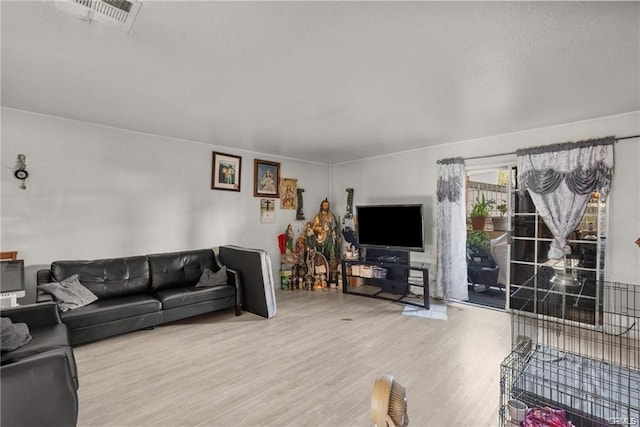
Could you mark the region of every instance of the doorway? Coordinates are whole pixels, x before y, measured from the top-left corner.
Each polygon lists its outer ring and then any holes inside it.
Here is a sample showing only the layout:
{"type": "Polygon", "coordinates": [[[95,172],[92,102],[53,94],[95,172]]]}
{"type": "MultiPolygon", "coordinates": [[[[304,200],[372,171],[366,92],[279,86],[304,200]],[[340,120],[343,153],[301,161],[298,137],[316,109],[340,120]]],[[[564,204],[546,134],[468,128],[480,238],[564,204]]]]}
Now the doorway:
{"type": "Polygon", "coordinates": [[[501,166],[466,168],[467,251],[469,302],[477,305],[508,310],[512,308],[536,312],[536,304],[525,304],[522,295],[537,294],[541,290],[545,293],[554,293],[549,289],[550,278],[557,270],[569,270],[581,283],[574,293],[568,292],[567,296],[574,306],[591,308],[591,315],[574,318],[570,320],[598,325],[602,322],[602,309],[603,299],[601,283],[605,278],[606,239],[608,226],[606,197],[597,192],[593,193],[581,220],[576,229],[569,237],[568,242],[573,251],[561,261],[547,259],[547,252],[553,237],[533,203],[528,192],[520,193],[517,189],[516,180],[517,172],[515,164],[511,163],[501,166]],[[489,204],[483,230],[474,230],[471,221],[471,214],[476,206],[484,202],[489,204]],[[478,244],[484,252],[473,246],[478,244]]]}
{"type": "Polygon", "coordinates": [[[465,185],[466,195],[467,229],[467,281],[469,297],[469,303],[502,310],[508,308],[510,255],[509,232],[511,221],[511,206],[513,182],[512,166],[505,165],[479,169],[467,168],[465,185]]]}

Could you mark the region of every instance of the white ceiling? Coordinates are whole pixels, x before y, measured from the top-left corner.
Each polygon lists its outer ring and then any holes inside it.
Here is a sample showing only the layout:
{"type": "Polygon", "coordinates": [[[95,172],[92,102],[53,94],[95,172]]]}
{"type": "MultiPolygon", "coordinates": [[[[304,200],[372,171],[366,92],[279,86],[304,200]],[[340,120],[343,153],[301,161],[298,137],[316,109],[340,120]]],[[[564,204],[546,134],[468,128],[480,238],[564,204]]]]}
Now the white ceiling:
{"type": "Polygon", "coordinates": [[[300,159],[330,163],[433,145],[554,125],[640,110],[640,2],[275,2],[145,1],[129,34],[63,13],[51,1],[2,1],[2,105],[25,110],[150,133],[300,159]]]}

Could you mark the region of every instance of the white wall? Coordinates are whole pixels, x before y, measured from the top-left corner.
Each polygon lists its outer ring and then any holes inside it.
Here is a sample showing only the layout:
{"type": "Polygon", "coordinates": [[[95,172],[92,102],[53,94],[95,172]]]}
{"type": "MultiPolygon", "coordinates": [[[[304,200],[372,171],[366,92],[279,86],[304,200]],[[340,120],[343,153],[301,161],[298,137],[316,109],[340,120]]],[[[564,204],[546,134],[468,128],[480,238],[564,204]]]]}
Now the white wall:
{"type": "MultiPolygon", "coordinates": [[[[0,227],[0,248],[4,251],[17,249],[27,265],[28,299],[33,296],[36,270],[61,259],[95,259],[236,244],[269,250],[276,271],[280,260],[276,238],[291,222],[296,232],[300,232],[304,223],[295,221],[295,211],[276,209],[276,224],[261,224],[259,220],[259,198],[253,197],[253,161],[255,157],[282,163],[282,177],[298,178],[299,187],[304,188],[304,212],[308,221],[317,211],[321,200],[328,196],[335,214],[343,216],[346,209],[346,188],[355,188],[354,205],[374,203],[425,203],[427,246],[423,259],[435,259],[435,195],[438,159],[457,156],[467,157],[510,152],[518,148],[611,135],[640,134],[640,112],[468,141],[329,166],[234,150],[229,148],[127,131],[6,108],[2,108],[0,227]],[[242,156],[242,189],[240,193],[210,189],[211,171],[211,153],[215,150],[242,156]],[[17,154],[25,154],[30,175],[26,190],[20,190],[13,173],[17,154]]],[[[620,141],[615,147],[616,170],[611,197],[607,265],[607,279],[630,283],[640,283],[640,251],[633,242],[640,234],[640,140],[620,141]]],[[[497,164],[505,158],[468,161],[468,165],[497,164]]]]}
{"type": "MultiPolygon", "coordinates": [[[[438,166],[435,161],[445,158],[481,156],[513,152],[520,148],[608,136],[636,135],[640,133],[640,111],[605,118],[466,141],[333,165],[331,169],[332,189],[338,212],[344,212],[346,208],[346,188],[354,187],[354,204],[405,202],[418,201],[424,203],[430,215],[426,218],[427,246],[423,257],[428,260],[435,259],[436,208],[435,197],[438,166]]],[[[640,183],[640,174],[638,166],[640,139],[620,141],[615,146],[615,175],[610,200],[610,214],[607,262],[607,279],[612,280],[640,284],[640,252],[633,242],[640,234],[640,195],[637,189],[640,183]]],[[[515,159],[514,155],[468,161],[466,166],[497,165],[515,159]]]]}
{"type": "Polygon", "coordinates": [[[6,108],[2,108],[1,185],[1,219],[0,246],[3,251],[17,250],[27,266],[27,301],[33,297],[35,290],[35,271],[56,260],[105,258],[214,247],[225,244],[234,244],[269,250],[276,272],[279,267],[277,236],[291,223],[295,224],[295,210],[276,209],[276,223],[260,224],[260,198],[253,196],[254,158],[280,162],[282,177],[297,178],[299,187],[304,189],[304,211],[308,219],[313,216],[321,200],[329,195],[329,169],[327,165],[305,162],[234,150],[224,147],[145,134],[6,108]],[[212,150],[242,156],[241,193],[211,189],[212,150]],[[19,181],[12,176],[17,154],[25,154],[29,176],[26,190],[19,189],[19,181]]]}

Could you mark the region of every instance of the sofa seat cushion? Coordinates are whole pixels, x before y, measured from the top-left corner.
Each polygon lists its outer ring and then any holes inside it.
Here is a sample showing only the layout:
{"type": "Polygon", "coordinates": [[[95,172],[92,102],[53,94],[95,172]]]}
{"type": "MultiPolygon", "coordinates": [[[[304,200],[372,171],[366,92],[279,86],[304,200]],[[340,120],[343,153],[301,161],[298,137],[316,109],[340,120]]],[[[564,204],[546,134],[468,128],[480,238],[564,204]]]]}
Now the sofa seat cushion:
{"type": "Polygon", "coordinates": [[[235,287],[227,285],[220,285],[209,287],[195,287],[195,286],[176,288],[164,289],[154,292],[155,297],[162,302],[163,309],[168,309],[208,301],[235,296],[236,292],[235,287]]]}
{"type": "Polygon", "coordinates": [[[12,351],[6,352],[2,352],[1,359],[2,364],[13,362],[32,356],[43,353],[52,349],[69,346],[69,337],[67,327],[62,323],[58,323],[30,329],[30,333],[32,337],[30,342],[12,351]]]}
{"type": "Polygon", "coordinates": [[[150,295],[144,294],[105,299],[100,299],[90,305],[73,310],[61,313],[61,317],[65,324],[71,329],[75,329],[104,323],[147,314],[160,311],[162,307],[161,303],[157,299],[150,295]]]}

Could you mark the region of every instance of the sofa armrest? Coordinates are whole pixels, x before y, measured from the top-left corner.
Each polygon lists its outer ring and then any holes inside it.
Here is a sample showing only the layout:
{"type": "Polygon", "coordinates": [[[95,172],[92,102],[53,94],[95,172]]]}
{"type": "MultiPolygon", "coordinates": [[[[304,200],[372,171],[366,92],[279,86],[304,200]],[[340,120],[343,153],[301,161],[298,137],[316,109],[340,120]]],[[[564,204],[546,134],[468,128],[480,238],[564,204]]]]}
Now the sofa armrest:
{"type": "Polygon", "coordinates": [[[2,384],[3,391],[0,395],[0,405],[2,409],[0,417],[0,424],[8,426],[33,426],[40,425],[75,426],[77,422],[78,410],[78,400],[76,386],[70,371],[69,362],[66,355],[62,352],[48,352],[20,360],[16,362],[4,365],[0,369],[0,380],[2,384]]]}
{"type": "Polygon", "coordinates": [[[19,306],[12,308],[1,310],[1,316],[10,318],[13,323],[26,323],[29,329],[33,329],[49,325],[62,323],[57,304],[52,302],[47,302],[43,303],[39,303],[19,306]]]}
{"type": "Polygon", "coordinates": [[[54,281],[52,274],[50,269],[42,269],[37,271],[36,276],[36,285],[38,286],[42,284],[50,283],[54,281]]]}
{"type": "Polygon", "coordinates": [[[227,267],[227,284],[236,288],[236,315],[239,315],[241,311],[242,299],[242,292],[241,279],[239,273],[235,270],[231,269],[227,267]]]}
{"type": "Polygon", "coordinates": [[[227,267],[227,284],[231,286],[234,286],[239,292],[239,283],[238,272],[235,270],[231,269],[227,267]]]}
{"type": "MultiPolygon", "coordinates": [[[[36,286],[53,282],[54,280],[51,273],[51,270],[47,269],[42,269],[37,271],[36,282],[36,286]]],[[[54,301],[53,297],[51,294],[44,292],[37,288],[36,302],[40,303],[41,302],[54,301]]]]}

